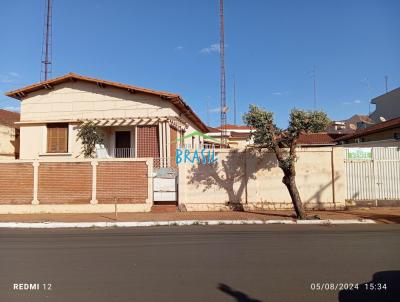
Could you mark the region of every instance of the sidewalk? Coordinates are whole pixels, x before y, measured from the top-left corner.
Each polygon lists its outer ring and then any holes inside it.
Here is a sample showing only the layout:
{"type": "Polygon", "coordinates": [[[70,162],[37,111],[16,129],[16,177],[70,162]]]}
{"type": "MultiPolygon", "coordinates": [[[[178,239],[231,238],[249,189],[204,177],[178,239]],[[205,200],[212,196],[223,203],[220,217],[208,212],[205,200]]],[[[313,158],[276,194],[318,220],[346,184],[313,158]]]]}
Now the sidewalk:
{"type": "MultiPolygon", "coordinates": [[[[68,223],[85,222],[91,223],[96,222],[168,222],[191,221],[258,221],[259,223],[285,221],[290,222],[295,220],[292,211],[257,211],[253,212],[197,212],[149,213],[118,213],[117,217],[112,213],[84,214],[0,214],[0,223],[10,222],[25,223],[64,222],[68,223]]],[[[338,220],[336,221],[370,219],[376,222],[385,224],[400,223],[400,208],[360,208],[344,211],[307,211],[308,216],[318,215],[323,220],[338,220]]]]}

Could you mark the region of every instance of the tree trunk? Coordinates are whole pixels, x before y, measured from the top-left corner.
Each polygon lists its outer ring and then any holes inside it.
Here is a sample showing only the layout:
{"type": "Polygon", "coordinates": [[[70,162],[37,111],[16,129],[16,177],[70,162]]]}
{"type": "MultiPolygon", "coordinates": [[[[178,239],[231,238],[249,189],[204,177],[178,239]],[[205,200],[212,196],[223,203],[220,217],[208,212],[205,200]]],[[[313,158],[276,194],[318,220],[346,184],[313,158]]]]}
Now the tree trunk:
{"type": "Polygon", "coordinates": [[[286,186],[289,192],[294,208],[296,215],[298,219],[306,219],[306,214],[303,207],[301,200],[301,199],[295,180],[295,176],[287,175],[285,172],[285,175],[282,180],[282,181],[286,186]]]}

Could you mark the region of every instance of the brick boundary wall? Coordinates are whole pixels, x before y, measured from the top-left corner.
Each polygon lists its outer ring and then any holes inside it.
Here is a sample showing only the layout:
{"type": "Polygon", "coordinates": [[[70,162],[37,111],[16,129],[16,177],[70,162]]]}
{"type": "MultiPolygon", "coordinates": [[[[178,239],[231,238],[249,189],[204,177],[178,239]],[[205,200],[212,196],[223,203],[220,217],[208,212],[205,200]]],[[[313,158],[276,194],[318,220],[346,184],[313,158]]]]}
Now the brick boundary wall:
{"type": "Polygon", "coordinates": [[[92,192],[92,168],[90,162],[75,162],[53,163],[45,162],[39,164],[39,174],[38,199],[41,204],[85,204],[90,203],[92,192]]]}
{"type": "Polygon", "coordinates": [[[116,201],[120,204],[128,206],[138,205],[143,210],[152,205],[152,184],[151,177],[153,169],[153,160],[149,158],[137,158],[133,159],[82,159],[60,160],[56,159],[44,160],[13,160],[0,162],[0,206],[29,205],[34,210],[36,205],[48,210],[54,206],[87,206],[100,209],[107,207],[116,201]]]}
{"type": "Polygon", "coordinates": [[[33,197],[33,186],[34,180],[33,173],[34,169],[32,163],[0,163],[0,204],[31,204],[33,197]]]}
{"type": "Polygon", "coordinates": [[[98,203],[112,203],[117,202],[118,204],[145,203],[148,198],[148,168],[146,162],[133,161],[133,162],[126,161],[122,162],[99,162],[97,169],[97,197],[98,203]]]}

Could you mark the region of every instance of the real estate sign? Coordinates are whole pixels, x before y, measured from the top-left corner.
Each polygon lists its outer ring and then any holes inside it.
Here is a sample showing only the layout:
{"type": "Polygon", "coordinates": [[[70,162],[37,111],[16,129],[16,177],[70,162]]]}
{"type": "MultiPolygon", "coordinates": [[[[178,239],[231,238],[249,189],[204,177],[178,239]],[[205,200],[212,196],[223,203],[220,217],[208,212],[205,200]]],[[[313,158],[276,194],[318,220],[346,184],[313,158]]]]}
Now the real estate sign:
{"type": "Polygon", "coordinates": [[[347,155],[347,159],[353,159],[367,160],[371,160],[372,158],[372,148],[348,148],[347,155]]]}

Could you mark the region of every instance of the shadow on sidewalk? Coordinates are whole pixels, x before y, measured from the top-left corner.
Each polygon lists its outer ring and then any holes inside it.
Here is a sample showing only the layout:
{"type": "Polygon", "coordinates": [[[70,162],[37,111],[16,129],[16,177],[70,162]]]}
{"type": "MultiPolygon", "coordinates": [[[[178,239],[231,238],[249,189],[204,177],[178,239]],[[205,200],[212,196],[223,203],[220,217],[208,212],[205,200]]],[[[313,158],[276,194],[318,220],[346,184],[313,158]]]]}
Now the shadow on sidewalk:
{"type": "Polygon", "coordinates": [[[367,212],[354,210],[350,209],[350,210],[339,211],[329,210],[328,213],[342,214],[349,215],[357,216],[358,218],[367,219],[371,219],[378,222],[388,224],[393,223],[400,224],[400,214],[396,215],[391,214],[379,213],[373,213],[374,209],[372,209],[370,213],[367,212]]]}

